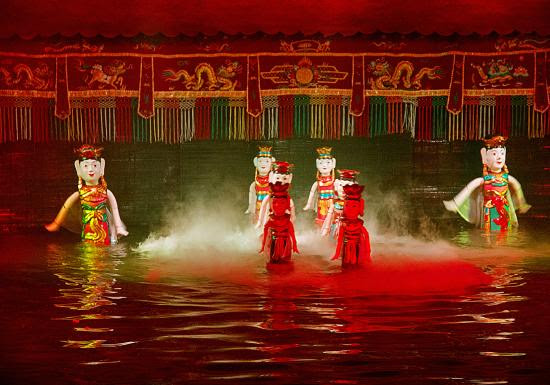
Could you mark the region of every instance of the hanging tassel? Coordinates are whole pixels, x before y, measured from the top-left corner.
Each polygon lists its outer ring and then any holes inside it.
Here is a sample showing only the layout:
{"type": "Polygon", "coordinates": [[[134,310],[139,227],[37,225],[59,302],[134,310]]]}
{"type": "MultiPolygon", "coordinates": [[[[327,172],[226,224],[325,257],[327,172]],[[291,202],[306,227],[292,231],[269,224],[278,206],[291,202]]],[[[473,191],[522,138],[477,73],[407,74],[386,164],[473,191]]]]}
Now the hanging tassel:
{"type": "Polygon", "coordinates": [[[416,128],[415,124],[416,120],[417,102],[418,104],[417,98],[407,97],[403,97],[404,108],[403,119],[403,127],[404,131],[410,132],[412,138],[416,139],[416,128]]]}
{"type": "Polygon", "coordinates": [[[337,128],[338,138],[339,140],[344,134],[343,126],[342,122],[343,106],[343,96],[339,96],[335,98],[335,109],[336,111],[335,124],[337,128]]]}

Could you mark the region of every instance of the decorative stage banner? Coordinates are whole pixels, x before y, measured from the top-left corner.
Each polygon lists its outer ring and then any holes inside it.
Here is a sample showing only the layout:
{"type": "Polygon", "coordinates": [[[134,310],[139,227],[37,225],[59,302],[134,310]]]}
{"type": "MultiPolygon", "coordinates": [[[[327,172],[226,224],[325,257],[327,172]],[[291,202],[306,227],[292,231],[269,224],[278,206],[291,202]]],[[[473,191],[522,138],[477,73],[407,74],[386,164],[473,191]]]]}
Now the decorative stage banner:
{"type": "Polygon", "coordinates": [[[375,90],[399,90],[414,91],[444,89],[449,85],[449,70],[448,61],[440,57],[426,58],[400,56],[398,57],[368,57],[368,64],[366,67],[368,88],[375,90]]]}
{"type": "Polygon", "coordinates": [[[140,57],[121,56],[84,56],[78,57],[76,56],[68,57],[67,62],[67,71],[70,81],[69,91],[80,96],[107,94],[123,94],[122,91],[129,90],[137,90],[139,86],[140,74],[140,57]]]}
{"type": "Polygon", "coordinates": [[[515,55],[483,56],[468,56],[465,65],[465,88],[472,90],[489,90],[489,92],[498,93],[498,90],[506,90],[511,91],[507,94],[514,94],[514,91],[521,92],[526,89],[533,89],[534,85],[533,77],[534,69],[534,58],[532,54],[517,54],[515,55]]]}
{"type": "Polygon", "coordinates": [[[175,97],[193,93],[197,96],[213,96],[221,93],[226,96],[237,91],[244,91],[247,83],[246,75],[247,63],[247,56],[210,56],[196,57],[175,57],[171,58],[155,57],[155,91],[170,92],[175,97]]]}
{"type": "Polygon", "coordinates": [[[67,58],[60,57],[56,59],[56,74],[55,97],[55,116],[61,119],[66,119],[70,114],[70,110],[68,90],[67,63],[67,58]]]}
{"type": "Polygon", "coordinates": [[[350,114],[356,116],[361,116],[363,112],[365,104],[365,96],[364,89],[365,91],[364,75],[365,71],[364,66],[364,57],[360,56],[354,56],[352,66],[353,70],[352,77],[352,90],[351,101],[350,114]]]}
{"type": "Polygon", "coordinates": [[[548,75],[547,58],[548,52],[542,52],[540,53],[535,53],[535,82],[535,110],[542,113],[548,110],[549,104],[549,100],[548,81],[547,77],[548,75]]]}
{"type": "Polygon", "coordinates": [[[143,57],[141,60],[139,90],[139,102],[138,111],[139,115],[145,118],[151,118],[154,114],[154,100],[153,91],[154,93],[153,61],[153,57],[143,57]]]}
{"type": "Polygon", "coordinates": [[[329,93],[328,90],[335,89],[351,89],[351,84],[352,56],[315,56],[311,55],[303,56],[287,56],[273,55],[273,56],[260,56],[261,84],[262,90],[290,89],[301,90],[315,90],[321,93],[329,93]]]}
{"type": "Polygon", "coordinates": [[[447,108],[449,112],[453,114],[457,114],[461,112],[463,104],[464,93],[464,89],[465,55],[454,55],[450,82],[448,99],[447,104],[447,108]]]}
{"type": "Polygon", "coordinates": [[[260,94],[260,83],[259,76],[260,78],[259,67],[259,61],[258,57],[253,56],[248,58],[247,69],[247,111],[251,116],[256,117],[260,115],[262,111],[261,99],[260,94]]]}
{"type": "Polygon", "coordinates": [[[462,37],[456,39],[372,37],[335,37],[331,39],[302,38],[281,40],[273,36],[261,38],[170,38],[162,37],[71,39],[41,39],[0,41],[0,128],[2,141],[22,140],[45,141],[51,140],[126,141],[179,143],[190,140],[251,140],[300,137],[336,139],[346,136],[373,136],[408,133],[417,140],[475,140],[488,134],[521,135],[536,138],[548,136],[549,94],[548,82],[550,38],[533,39],[529,37],[469,39],[462,37]]]}

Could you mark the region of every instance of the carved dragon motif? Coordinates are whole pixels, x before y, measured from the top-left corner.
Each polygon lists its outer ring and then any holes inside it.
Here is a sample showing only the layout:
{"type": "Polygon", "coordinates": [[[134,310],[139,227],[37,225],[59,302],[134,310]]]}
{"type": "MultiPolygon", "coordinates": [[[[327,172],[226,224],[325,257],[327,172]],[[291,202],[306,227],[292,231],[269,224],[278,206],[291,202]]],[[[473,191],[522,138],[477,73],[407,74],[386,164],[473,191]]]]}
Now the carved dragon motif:
{"type": "Polygon", "coordinates": [[[194,72],[191,75],[187,70],[183,69],[176,71],[172,69],[168,69],[163,72],[164,79],[169,82],[176,82],[183,79],[183,83],[186,89],[197,91],[205,88],[208,90],[234,90],[238,84],[238,80],[233,79],[242,69],[241,65],[237,62],[228,61],[226,64],[219,67],[217,73],[209,63],[199,63],[195,68],[194,72]]]}
{"type": "Polygon", "coordinates": [[[428,67],[422,67],[413,77],[414,69],[414,65],[409,61],[400,61],[396,66],[392,74],[390,70],[390,65],[385,59],[378,59],[375,61],[370,63],[369,70],[375,77],[369,79],[372,89],[384,90],[389,89],[397,89],[401,83],[404,88],[408,89],[412,87],[416,89],[422,89],[421,81],[425,76],[429,79],[440,79],[442,76],[440,66],[428,67]]]}
{"type": "Polygon", "coordinates": [[[14,87],[21,86],[26,89],[44,90],[49,88],[53,83],[52,73],[45,63],[41,63],[33,69],[26,64],[18,63],[11,70],[4,66],[0,66],[0,77],[5,84],[10,87],[14,87]]]}

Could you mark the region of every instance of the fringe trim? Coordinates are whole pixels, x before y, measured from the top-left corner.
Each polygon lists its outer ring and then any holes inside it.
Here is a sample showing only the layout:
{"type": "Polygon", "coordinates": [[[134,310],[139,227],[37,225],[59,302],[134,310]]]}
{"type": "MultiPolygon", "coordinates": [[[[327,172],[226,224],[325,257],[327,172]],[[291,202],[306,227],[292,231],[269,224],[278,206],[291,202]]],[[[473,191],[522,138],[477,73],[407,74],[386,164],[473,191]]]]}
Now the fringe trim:
{"type": "Polygon", "coordinates": [[[71,99],[71,114],[64,120],[55,117],[55,99],[0,96],[0,143],[20,141],[44,142],[57,141],[83,142],[158,143],[178,144],[194,140],[235,140],[248,141],[299,138],[338,140],[345,136],[372,137],[407,133],[417,141],[447,140],[452,141],[479,140],[488,135],[495,134],[541,138],[550,135],[550,110],[543,113],[535,111],[532,95],[465,96],[462,112],[455,115],[447,112],[447,96],[366,96],[363,114],[357,117],[350,114],[350,96],[338,95],[281,95],[262,97],[263,113],[255,118],[247,113],[246,97],[161,99],[155,100],[154,116],[147,119],[138,115],[138,99],[113,97],[71,99]]]}

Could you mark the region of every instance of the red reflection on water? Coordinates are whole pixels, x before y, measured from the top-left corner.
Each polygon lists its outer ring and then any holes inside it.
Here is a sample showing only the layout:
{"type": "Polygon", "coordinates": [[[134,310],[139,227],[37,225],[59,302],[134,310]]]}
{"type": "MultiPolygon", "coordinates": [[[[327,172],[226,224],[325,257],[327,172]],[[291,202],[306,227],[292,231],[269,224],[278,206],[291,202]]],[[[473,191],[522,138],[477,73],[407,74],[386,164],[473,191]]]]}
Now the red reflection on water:
{"type": "Polygon", "coordinates": [[[357,296],[371,293],[384,294],[406,294],[417,295],[425,293],[448,293],[459,294],[463,293],[469,288],[492,283],[492,278],[472,263],[458,260],[432,261],[405,259],[400,258],[389,261],[376,262],[361,269],[344,271],[340,274],[333,274],[329,283],[329,287],[336,294],[343,296],[357,296]]]}
{"type": "Polygon", "coordinates": [[[285,330],[299,328],[300,326],[294,322],[294,314],[297,308],[293,301],[297,296],[296,290],[289,289],[284,287],[272,287],[267,294],[267,301],[263,304],[262,308],[265,312],[268,318],[261,325],[261,327],[272,330],[285,330]]]}

